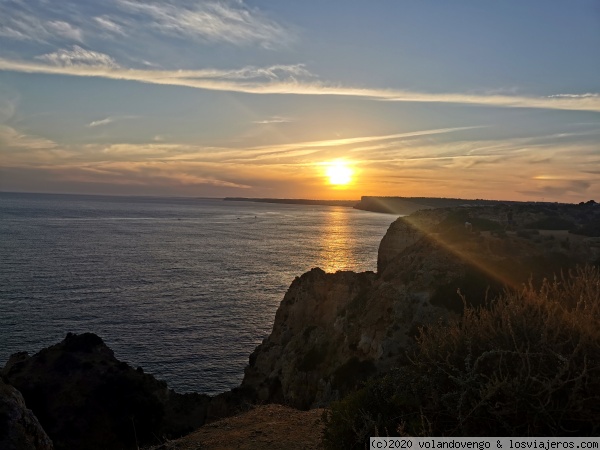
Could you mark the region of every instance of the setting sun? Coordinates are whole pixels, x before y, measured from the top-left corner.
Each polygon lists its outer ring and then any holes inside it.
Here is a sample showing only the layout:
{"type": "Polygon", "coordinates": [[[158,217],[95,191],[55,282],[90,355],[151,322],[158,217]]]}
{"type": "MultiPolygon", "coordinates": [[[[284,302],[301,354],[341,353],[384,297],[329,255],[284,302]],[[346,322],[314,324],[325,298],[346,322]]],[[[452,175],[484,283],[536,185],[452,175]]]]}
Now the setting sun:
{"type": "Polygon", "coordinates": [[[329,164],[326,170],[326,174],[329,179],[329,183],[333,185],[345,185],[351,183],[353,171],[343,162],[337,161],[329,164]]]}

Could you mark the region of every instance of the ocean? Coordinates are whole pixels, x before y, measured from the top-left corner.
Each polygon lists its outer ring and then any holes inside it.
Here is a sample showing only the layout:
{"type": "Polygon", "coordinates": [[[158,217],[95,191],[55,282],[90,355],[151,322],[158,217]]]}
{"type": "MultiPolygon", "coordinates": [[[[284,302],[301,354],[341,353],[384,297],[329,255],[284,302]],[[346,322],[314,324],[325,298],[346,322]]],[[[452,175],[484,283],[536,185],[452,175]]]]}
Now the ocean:
{"type": "Polygon", "coordinates": [[[239,385],[250,353],[271,331],[276,310],[292,280],[315,266],[329,272],[340,270],[376,270],[378,244],[395,216],[338,207],[274,204],[201,199],[0,193],[0,368],[11,354],[18,351],[36,352],[63,339],[67,332],[92,332],[98,334],[115,353],[116,357],[165,381],[178,392],[220,393],[239,385]]]}

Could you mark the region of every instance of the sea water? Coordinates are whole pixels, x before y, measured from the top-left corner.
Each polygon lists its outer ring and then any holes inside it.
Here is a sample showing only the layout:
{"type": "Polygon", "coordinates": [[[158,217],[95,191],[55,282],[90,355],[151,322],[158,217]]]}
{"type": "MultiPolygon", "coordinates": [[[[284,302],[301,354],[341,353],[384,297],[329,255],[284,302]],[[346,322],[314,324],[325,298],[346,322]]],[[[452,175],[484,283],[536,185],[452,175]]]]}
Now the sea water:
{"type": "Polygon", "coordinates": [[[292,280],[315,266],[329,272],[340,270],[375,270],[379,242],[395,217],[340,207],[293,205],[225,201],[216,199],[163,198],[0,193],[0,369],[12,353],[19,351],[35,352],[64,338],[67,332],[93,332],[102,337],[118,358],[163,380],[179,392],[219,393],[239,385],[250,353],[271,331],[276,310],[292,280]]]}

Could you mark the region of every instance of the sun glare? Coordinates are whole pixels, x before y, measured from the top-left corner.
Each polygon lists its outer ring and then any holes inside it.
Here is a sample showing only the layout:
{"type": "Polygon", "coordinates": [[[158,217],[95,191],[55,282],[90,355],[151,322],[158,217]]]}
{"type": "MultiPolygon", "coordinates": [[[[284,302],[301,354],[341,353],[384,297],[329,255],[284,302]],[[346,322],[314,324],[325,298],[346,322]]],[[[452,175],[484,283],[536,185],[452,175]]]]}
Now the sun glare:
{"type": "Polygon", "coordinates": [[[329,183],[333,185],[346,185],[350,183],[352,179],[353,172],[346,163],[340,161],[336,161],[328,164],[326,171],[326,175],[329,179],[329,183]]]}

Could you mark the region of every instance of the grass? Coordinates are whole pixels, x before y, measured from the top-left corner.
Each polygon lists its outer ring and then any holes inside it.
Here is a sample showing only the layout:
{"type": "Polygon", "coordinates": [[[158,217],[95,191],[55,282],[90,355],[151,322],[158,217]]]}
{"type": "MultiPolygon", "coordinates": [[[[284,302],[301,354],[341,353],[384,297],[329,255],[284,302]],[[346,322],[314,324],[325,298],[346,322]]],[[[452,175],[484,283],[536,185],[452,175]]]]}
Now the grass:
{"type": "Polygon", "coordinates": [[[326,448],[363,448],[369,436],[404,435],[423,436],[597,436],[600,432],[600,280],[600,270],[596,267],[582,267],[554,280],[546,280],[538,289],[530,284],[515,292],[507,292],[490,305],[477,308],[466,305],[462,317],[447,325],[432,326],[423,330],[418,338],[418,348],[408,364],[379,379],[371,381],[361,390],[332,405],[325,418],[326,426],[324,441],[326,448]]]}

